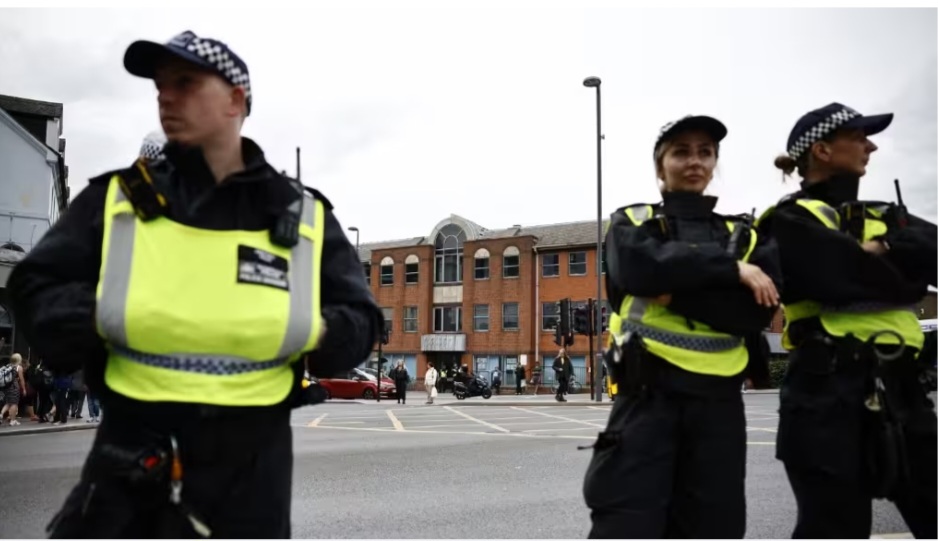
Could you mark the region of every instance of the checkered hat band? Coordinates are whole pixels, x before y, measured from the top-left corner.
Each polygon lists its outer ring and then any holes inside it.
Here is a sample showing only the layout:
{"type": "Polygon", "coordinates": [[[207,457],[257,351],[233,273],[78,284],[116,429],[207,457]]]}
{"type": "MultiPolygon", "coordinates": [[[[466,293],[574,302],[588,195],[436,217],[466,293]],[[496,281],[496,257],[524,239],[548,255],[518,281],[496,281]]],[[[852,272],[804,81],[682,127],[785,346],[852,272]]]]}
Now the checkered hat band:
{"type": "Polygon", "coordinates": [[[845,123],[862,115],[857,112],[845,108],[831,115],[817,124],[800,136],[788,150],[788,154],[792,159],[796,160],[815,143],[819,141],[845,123]]]}
{"type": "Polygon", "coordinates": [[[199,38],[194,38],[187,46],[187,50],[213,65],[222,76],[231,84],[235,86],[244,86],[248,101],[251,99],[251,89],[249,75],[230,55],[226,47],[211,40],[199,38]]]}
{"type": "Polygon", "coordinates": [[[140,157],[153,161],[158,160],[163,158],[163,147],[153,142],[148,141],[140,148],[140,157]]]}

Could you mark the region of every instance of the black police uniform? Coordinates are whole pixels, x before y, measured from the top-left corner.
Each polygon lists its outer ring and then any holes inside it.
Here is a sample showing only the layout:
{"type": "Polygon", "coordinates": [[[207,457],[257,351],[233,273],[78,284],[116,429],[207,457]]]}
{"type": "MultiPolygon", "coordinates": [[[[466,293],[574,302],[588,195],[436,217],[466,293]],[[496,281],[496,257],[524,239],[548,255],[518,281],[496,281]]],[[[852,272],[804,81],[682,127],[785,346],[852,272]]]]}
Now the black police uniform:
{"type": "MultiPolygon", "coordinates": [[[[746,437],[744,409],[740,391],[743,375],[721,377],[688,372],[641,348],[641,339],[634,333],[622,352],[622,364],[607,362],[620,388],[605,431],[599,435],[585,480],[584,495],[592,516],[591,538],[740,538],[745,534],[746,512],[744,486],[746,459],[746,437]]],[[[728,254],[729,235],[725,217],[712,212],[717,198],[689,193],[665,193],[663,204],[654,211],[664,216],[664,221],[650,220],[637,227],[616,212],[606,238],[607,262],[606,288],[613,306],[620,307],[627,294],[649,298],[671,292],[670,310],[686,317],[690,331],[693,319],[739,337],[765,329],[775,310],[758,306],[751,290],[739,283],[738,256],[728,254]]],[[[769,240],[760,238],[748,260],[780,284],[776,246],[769,240]]],[[[748,233],[739,244],[748,247],[748,233]]],[[[745,223],[736,218],[739,228],[745,223]]]]}
{"type": "MultiPolygon", "coordinates": [[[[293,454],[290,409],[303,403],[300,383],[304,364],[295,362],[295,390],[285,402],[271,407],[225,407],[137,401],[110,391],[103,381],[106,350],[95,329],[95,296],[100,268],[105,199],[111,172],[94,179],[76,198],[68,210],[14,270],[8,286],[17,323],[49,368],[67,374],[84,366],[87,384],[99,396],[105,413],[79,483],[49,527],[52,537],[192,537],[194,527],[168,501],[165,482],[147,478],[136,462],[163,443],[170,432],[178,438],[184,466],[185,502],[218,537],[289,538],[293,454]]],[[[165,167],[151,171],[156,189],[167,198],[166,216],[177,223],[210,230],[270,230],[300,196],[291,180],[274,171],[255,142],[241,138],[245,168],[217,185],[199,149],[167,145],[165,167]]],[[[328,329],[317,350],[309,354],[309,370],[323,378],[359,365],[369,354],[377,336],[382,316],[365,281],[360,260],[324,197],[313,190],[326,209],[321,265],[322,314],[328,329]]],[[[199,272],[199,261],[191,262],[193,272],[199,272]]]]}
{"type": "MultiPolygon", "coordinates": [[[[859,340],[831,339],[815,317],[794,322],[787,331],[795,345],[780,393],[780,421],[777,439],[777,458],[783,461],[798,504],[798,517],[793,538],[868,538],[871,530],[871,500],[885,495],[894,502],[914,535],[920,538],[936,538],[936,462],[936,420],[933,404],[918,381],[920,367],[915,364],[915,351],[908,347],[900,359],[886,363],[885,383],[888,403],[899,421],[906,456],[891,464],[900,468],[906,463],[910,477],[882,494],[880,473],[888,463],[875,458],[879,427],[864,404],[873,383],[869,358],[858,359],[859,340]]],[[[890,227],[885,237],[890,249],[883,257],[865,252],[850,234],[827,228],[795,200],[799,198],[818,199],[833,207],[857,200],[859,178],[840,176],[810,185],[802,184],[802,190],[785,198],[771,213],[760,219],[759,229],[775,239],[779,246],[785,285],[783,304],[809,300],[832,305],[869,301],[898,305],[917,303],[926,293],[928,284],[934,285],[938,274],[938,236],[935,225],[910,215],[907,228],[890,227]]]]}

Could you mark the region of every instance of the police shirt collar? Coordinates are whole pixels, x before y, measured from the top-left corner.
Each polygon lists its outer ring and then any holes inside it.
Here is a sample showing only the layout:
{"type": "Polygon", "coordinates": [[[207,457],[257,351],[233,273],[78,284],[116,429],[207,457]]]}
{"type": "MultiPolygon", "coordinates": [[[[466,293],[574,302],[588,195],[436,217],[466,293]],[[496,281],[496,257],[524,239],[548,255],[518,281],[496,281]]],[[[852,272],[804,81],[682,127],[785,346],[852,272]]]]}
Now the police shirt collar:
{"type": "Polygon", "coordinates": [[[714,196],[710,196],[689,192],[663,192],[663,211],[665,215],[683,218],[697,218],[708,217],[712,214],[718,199],[714,196]]]}
{"type": "Polygon", "coordinates": [[[820,200],[835,206],[845,202],[858,200],[859,183],[860,177],[853,175],[835,175],[825,180],[809,184],[806,181],[801,183],[802,191],[811,198],[820,200]]]}
{"type": "MultiPolygon", "coordinates": [[[[169,142],[164,148],[164,152],[168,161],[188,179],[200,179],[213,180],[212,174],[205,160],[201,147],[193,146],[188,146],[173,142],[169,142]]],[[[253,141],[246,137],[242,137],[242,158],[245,164],[245,170],[232,176],[231,180],[242,176],[246,173],[255,173],[258,169],[268,166],[262,149],[253,141]]]]}

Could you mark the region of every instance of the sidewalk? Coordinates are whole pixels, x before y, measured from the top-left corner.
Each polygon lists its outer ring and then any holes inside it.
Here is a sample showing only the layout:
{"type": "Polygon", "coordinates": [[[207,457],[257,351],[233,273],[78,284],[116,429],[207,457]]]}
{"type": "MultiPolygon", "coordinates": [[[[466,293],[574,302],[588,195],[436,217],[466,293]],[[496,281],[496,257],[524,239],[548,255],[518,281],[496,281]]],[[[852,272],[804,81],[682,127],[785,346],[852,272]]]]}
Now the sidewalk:
{"type": "MultiPolygon", "coordinates": [[[[493,395],[490,399],[486,400],[479,396],[458,400],[450,392],[440,393],[434,401],[434,405],[459,406],[528,407],[532,406],[551,407],[569,407],[604,406],[609,407],[613,404],[606,394],[602,395],[602,402],[592,401],[589,393],[567,394],[567,402],[557,402],[553,394],[525,395],[519,396],[512,394],[493,395]]],[[[382,398],[380,403],[374,400],[344,400],[340,399],[330,400],[324,404],[360,404],[364,405],[397,404],[394,398],[388,399],[382,398]]],[[[408,391],[408,399],[412,401],[407,405],[420,406],[425,405],[426,393],[422,391],[408,391]]],[[[750,390],[745,394],[778,394],[778,389],[769,389],[767,390],[750,390]]]]}
{"type": "Polygon", "coordinates": [[[86,418],[81,419],[71,419],[64,425],[58,425],[54,426],[50,423],[40,423],[32,421],[21,421],[20,426],[9,426],[5,420],[0,429],[0,437],[6,436],[19,435],[38,434],[56,432],[63,432],[96,429],[101,423],[86,423],[86,418]]]}

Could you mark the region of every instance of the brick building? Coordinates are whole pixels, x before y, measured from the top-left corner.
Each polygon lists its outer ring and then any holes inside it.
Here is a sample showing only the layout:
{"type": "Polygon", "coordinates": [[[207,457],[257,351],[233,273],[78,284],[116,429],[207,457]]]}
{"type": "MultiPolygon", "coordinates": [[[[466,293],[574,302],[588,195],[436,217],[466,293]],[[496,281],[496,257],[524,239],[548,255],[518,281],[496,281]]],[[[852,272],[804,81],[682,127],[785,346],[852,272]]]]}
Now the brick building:
{"type": "MultiPolygon", "coordinates": [[[[490,230],[459,216],[453,215],[437,224],[428,236],[360,245],[359,252],[370,285],[390,329],[390,341],[382,353],[393,364],[403,360],[411,376],[422,378],[429,360],[438,368],[467,364],[473,372],[487,374],[496,368],[502,370],[504,386],[514,385],[514,368],[523,363],[530,375],[532,367],[541,367],[544,383],[553,383],[552,363],[558,349],[554,342],[553,326],[557,313],[556,303],[566,297],[579,304],[596,297],[596,222],[590,221],[490,230]]],[[[578,335],[568,351],[578,380],[587,387],[587,360],[589,349],[587,337],[578,335]]],[[[788,356],[781,346],[780,335],[784,322],[780,309],[766,332],[774,357],[788,356]]],[[[931,291],[921,304],[922,317],[935,317],[935,293],[931,291]]]]}
{"type": "MultiPolygon", "coordinates": [[[[555,303],[565,297],[581,303],[596,296],[596,221],[490,230],[454,214],[438,224],[428,236],[360,245],[359,251],[371,288],[390,328],[390,343],[384,347],[384,356],[393,364],[402,359],[411,374],[422,378],[429,360],[439,367],[467,364],[473,372],[488,373],[497,368],[502,371],[504,385],[514,385],[514,367],[524,363],[529,373],[534,366],[550,366],[559,349],[553,342],[553,327],[557,312],[555,303]]],[[[579,382],[587,384],[588,341],[580,335],[568,350],[579,382]]],[[[553,370],[544,370],[544,383],[552,383],[553,370]]]]}

